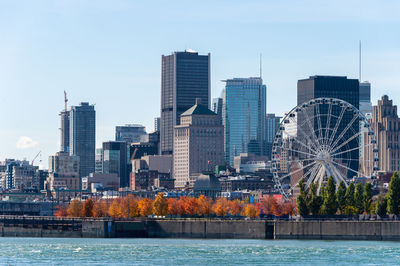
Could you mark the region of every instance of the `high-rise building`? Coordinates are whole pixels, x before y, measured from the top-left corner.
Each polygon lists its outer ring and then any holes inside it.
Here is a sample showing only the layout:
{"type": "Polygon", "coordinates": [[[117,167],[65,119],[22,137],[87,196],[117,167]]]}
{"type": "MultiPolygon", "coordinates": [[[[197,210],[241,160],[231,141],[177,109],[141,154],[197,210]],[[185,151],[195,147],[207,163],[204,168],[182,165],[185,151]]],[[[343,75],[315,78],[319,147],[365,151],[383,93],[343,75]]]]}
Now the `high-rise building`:
{"type": "MultiPolygon", "coordinates": [[[[369,120],[371,128],[374,132],[374,136],[366,136],[368,143],[371,143],[372,139],[376,138],[376,142],[378,147],[379,165],[379,170],[387,173],[389,172],[400,171],[400,119],[397,112],[397,106],[393,105],[393,101],[385,94],[378,102],[377,106],[373,106],[372,119],[369,120]]],[[[372,162],[376,159],[373,156],[372,147],[364,149],[366,159],[365,162],[372,162]]],[[[369,163],[366,167],[366,174],[369,175],[373,172],[373,164],[369,163]]]]}
{"type": "Polygon", "coordinates": [[[66,110],[65,110],[60,113],[61,121],[61,148],[60,150],[64,152],[69,152],[70,140],[70,112],[66,110]]]}
{"type": "Polygon", "coordinates": [[[147,134],[144,126],[136,124],[130,124],[132,125],[118,126],[116,128],[116,135],[115,140],[118,141],[123,141],[129,143],[133,143],[140,142],[142,137],[146,135],[147,134]]]}
{"type": "Polygon", "coordinates": [[[222,98],[214,98],[212,102],[212,106],[211,110],[218,115],[219,121],[221,125],[222,123],[222,108],[223,102],[222,98]]]}
{"type": "Polygon", "coordinates": [[[268,158],[271,158],[272,149],[272,145],[274,141],[275,137],[275,135],[279,127],[280,123],[280,121],[282,117],[279,117],[274,114],[267,114],[266,117],[265,127],[266,133],[265,137],[266,147],[266,151],[265,151],[268,158]]]}
{"type": "Polygon", "coordinates": [[[82,102],[79,106],[72,106],[70,113],[70,154],[75,155],[80,157],[80,162],[79,177],[87,176],[91,173],[95,172],[95,135],[96,119],[95,114],[94,105],[90,105],[86,102],[82,102]]]}
{"type": "Polygon", "coordinates": [[[214,171],[216,165],[222,165],[224,162],[224,146],[223,126],[219,124],[217,115],[206,107],[196,101],[196,104],[181,115],[181,121],[180,125],[175,126],[174,135],[174,146],[173,159],[174,167],[173,169],[175,181],[175,187],[179,188],[183,188],[194,183],[193,177],[201,174],[206,171],[214,171]]]}
{"type": "Polygon", "coordinates": [[[159,117],[155,117],[154,120],[154,131],[160,131],[160,125],[161,121],[160,123],[161,118],[159,117]]]}
{"type": "Polygon", "coordinates": [[[264,155],[265,127],[266,105],[266,87],[263,83],[261,78],[256,77],[254,78],[237,78],[226,80],[226,85],[223,94],[223,101],[222,116],[225,133],[225,160],[231,165],[233,165],[234,156],[238,156],[242,153],[247,153],[250,141],[252,141],[251,147],[254,147],[254,142],[257,142],[259,154],[255,155],[264,155]]]}
{"type": "MultiPolygon", "coordinates": [[[[297,86],[298,90],[297,101],[298,105],[302,104],[312,99],[324,97],[340,99],[352,104],[355,108],[359,109],[359,81],[356,79],[349,79],[344,76],[320,76],[311,76],[307,79],[299,80],[297,86]]],[[[314,113],[307,114],[308,117],[315,117],[313,128],[319,128],[318,123],[322,125],[322,127],[334,128],[343,107],[333,106],[331,112],[330,125],[326,126],[327,122],[328,106],[323,105],[318,109],[320,121],[319,121],[314,113]]],[[[353,150],[346,154],[347,160],[352,159],[349,163],[350,168],[357,171],[359,168],[359,150],[356,148],[360,146],[357,137],[349,142],[345,146],[338,150],[339,152],[344,149],[353,150]]],[[[340,136],[346,127],[352,120],[355,115],[351,112],[346,112],[337,128],[336,135],[332,138],[340,136]]],[[[310,130],[305,123],[307,117],[302,113],[298,113],[297,118],[297,129],[299,138],[305,135],[300,135],[300,131],[305,132],[304,134],[310,134],[310,130]]],[[[358,123],[353,123],[351,127],[346,131],[341,139],[337,142],[337,146],[339,146],[354,135],[358,133],[360,129],[358,123]]],[[[347,171],[347,175],[349,178],[354,176],[354,171],[347,171]]],[[[317,137],[321,134],[324,134],[323,131],[314,130],[317,137]]]]}
{"type": "Polygon", "coordinates": [[[367,118],[371,118],[372,112],[371,93],[371,83],[370,83],[366,81],[365,82],[361,82],[359,85],[359,109],[367,118]]]}
{"type": "Polygon", "coordinates": [[[128,161],[128,156],[127,143],[120,141],[110,141],[106,142],[103,142],[103,174],[117,174],[120,179],[120,187],[128,187],[129,185],[128,161]]]}
{"type": "Polygon", "coordinates": [[[161,154],[172,154],[173,150],[174,132],[174,126],[180,124],[180,115],[195,104],[195,99],[200,98],[203,104],[209,108],[210,106],[210,54],[206,55],[201,55],[191,50],[187,50],[183,52],[175,52],[168,56],[162,56],[162,70],[161,93],[161,126],[160,130],[161,154]]]}
{"type": "Polygon", "coordinates": [[[101,148],[96,148],[95,161],[95,173],[103,173],[103,149],[101,148]]]}

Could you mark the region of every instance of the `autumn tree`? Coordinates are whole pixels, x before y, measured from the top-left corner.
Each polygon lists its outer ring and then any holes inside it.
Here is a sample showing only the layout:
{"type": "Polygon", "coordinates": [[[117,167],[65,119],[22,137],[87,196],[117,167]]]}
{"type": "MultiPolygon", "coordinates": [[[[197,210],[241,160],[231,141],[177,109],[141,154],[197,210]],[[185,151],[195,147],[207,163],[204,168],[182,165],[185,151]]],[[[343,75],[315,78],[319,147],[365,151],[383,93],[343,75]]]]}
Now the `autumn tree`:
{"type": "Polygon", "coordinates": [[[138,202],[136,198],[132,195],[128,195],[122,199],[121,202],[121,216],[125,218],[133,218],[137,216],[138,214],[138,202]]]}
{"type": "Polygon", "coordinates": [[[164,197],[164,193],[158,193],[157,197],[156,198],[153,203],[153,213],[158,216],[164,216],[168,214],[168,200],[164,197]]]}
{"type": "Polygon", "coordinates": [[[258,217],[259,213],[259,211],[254,204],[247,204],[244,209],[244,212],[245,216],[249,217],[250,218],[254,218],[258,217]]]}
{"type": "Polygon", "coordinates": [[[283,203],[282,212],[283,210],[282,214],[285,215],[293,216],[296,212],[296,200],[293,198],[291,198],[291,199],[283,203]]]}
{"type": "Polygon", "coordinates": [[[363,203],[364,209],[364,210],[367,214],[371,213],[372,195],[373,197],[372,190],[372,184],[370,183],[366,183],[364,187],[363,203]]]}
{"type": "Polygon", "coordinates": [[[275,199],[271,196],[265,196],[267,197],[262,197],[261,202],[261,208],[262,212],[266,215],[271,215],[272,213],[272,209],[275,199]]]}
{"type": "Polygon", "coordinates": [[[398,172],[394,172],[391,178],[391,180],[389,184],[389,190],[387,196],[386,194],[387,200],[387,212],[390,214],[399,214],[400,206],[400,180],[398,172]]]}
{"type": "Polygon", "coordinates": [[[184,206],[185,212],[185,214],[192,216],[197,214],[198,212],[198,203],[196,199],[197,198],[192,197],[188,197],[190,198],[185,198],[184,206]]]}
{"type": "Polygon", "coordinates": [[[115,198],[112,202],[109,208],[108,212],[109,216],[113,218],[117,218],[121,217],[121,211],[120,200],[119,198],[115,198]]]}
{"type": "Polygon", "coordinates": [[[69,217],[80,217],[82,214],[83,205],[81,201],[80,200],[75,198],[71,203],[67,211],[69,217]]]}
{"type": "Polygon", "coordinates": [[[241,211],[241,206],[237,200],[234,200],[229,202],[229,209],[228,211],[231,216],[236,216],[240,215],[241,211]]]}
{"type": "Polygon", "coordinates": [[[152,215],[153,209],[152,203],[150,199],[146,198],[144,198],[138,202],[138,206],[139,214],[144,217],[149,217],[147,216],[152,215]]]}
{"type": "Polygon", "coordinates": [[[355,201],[355,206],[358,210],[358,214],[363,213],[364,209],[363,199],[364,193],[364,189],[361,183],[359,183],[356,185],[354,197],[355,201]]]}
{"type": "Polygon", "coordinates": [[[198,210],[198,214],[201,216],[208,216],[211,214],[212,210],[212,199],[207,197],[203,195],[201,195],[197,198],[198,210]]]}
{"type": "Polygon", "coordinates": [[[93,211],[94,203],[92,199],[90,198],[89,198],[84,202],[83,207],[83,216],[86,217],[93,217],[93,211]]]}
{"type": "Polygon", "coordinates": [[[339,210],[340,210],[340,214],[344,214],[344,210],[346,206],[346,186],[343,180],[339,183],[339,184],[338,188],[336,192],[336,198],[339,210]]]}
{"type": "Polygon", "coordinates": [[[93,217],[104,217],[108,216],[108,209],[107,204],[105,200],[98,200],[94,202],[93,213],[93,217]]]}
{"type": "Polygon", "coordinates": [[[229,209],[229,204],[226,198],[218,198],[214,204],[213,206],[213,210],[216,215],[221,217],[226,216],[227,213],[229,209]]]}
{"type": "Polygon", "coordinates": [[[279,217],[279,216],[283,215],[282,203],[284,203],[281,201],[277,202],[279,201],[275,198],[273,197],[270,198],[272,198],[271,201],[272,204],[271,209],[271,213],[275,216],[279,217]]]}
{"type": "Polygon", "coordinates": [[[57,210],[54,214],[54,216],[59,217],[64,217],[68,216],[68,209],[67,205],[57,205],[56,208],[57,210]]]}

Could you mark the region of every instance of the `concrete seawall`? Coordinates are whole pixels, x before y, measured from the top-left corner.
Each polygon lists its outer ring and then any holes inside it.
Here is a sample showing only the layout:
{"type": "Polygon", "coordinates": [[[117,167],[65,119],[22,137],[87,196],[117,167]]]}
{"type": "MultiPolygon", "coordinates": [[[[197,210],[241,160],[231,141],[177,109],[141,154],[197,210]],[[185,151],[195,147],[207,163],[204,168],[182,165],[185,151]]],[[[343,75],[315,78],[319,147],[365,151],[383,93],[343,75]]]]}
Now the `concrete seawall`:
{"type": "Polygon", "coordinates": [[[103,238],[125,237],[130,238],[145,237],[160,238],[203,238],[226,239],[304,239],[337,240],[400,240],[400,221],[341,221],[321,220],[287,221],[241,220],[197,219],[142,219],[129,221],[104,219],[55,218],[2,216],[0,220],[0,232],[2,237],[70,237],[103,238]]]}

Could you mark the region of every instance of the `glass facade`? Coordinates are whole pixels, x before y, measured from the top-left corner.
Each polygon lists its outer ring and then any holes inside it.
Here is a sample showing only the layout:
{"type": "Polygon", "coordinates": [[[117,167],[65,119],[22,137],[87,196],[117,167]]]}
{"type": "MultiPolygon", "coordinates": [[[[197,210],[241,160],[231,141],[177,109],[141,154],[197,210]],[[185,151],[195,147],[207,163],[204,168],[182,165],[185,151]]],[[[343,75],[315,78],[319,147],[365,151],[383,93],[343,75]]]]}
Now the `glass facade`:
{"type": "Polygon", "coordinates": [[[226,81],[226,85],[223,94],[223,107],[222,114],[225,133],[225,161],[232,166],[234,157],[247,152],[251,140],[251,146],[254,150],[254,142],[256,141],[259,148],[258,151],[264,155],[265,124],[266,106],[266,86],[262,84],[262,78],[235,78],[226,81]]]}
{"type": "Polygon", "coordinates": [[[133,143],[140,142],[142,137],[146,135],[147,134],[144,126],[140,125],[126,125],[124,126],[117,126],[116,129],[116,135],[115,140],[118,141],[124,141],[128,143],[133,143]]]}
{"type": "Polygon", "coordinates": [[[120,187],[129,187],[128,159],[128,154],[127,143],[122,141],[110,141],[108,142],[103,142],[103,173],[108,174],[117,174],[120,179],[120,187]]]}
{"type": "Polygon", "coordinates": [[[222,98],[214,98],[212,102],[212,106],[211,110],[218,115],[219,123],[222,124],[222,106],[223,102],[222,98]]]}
{"type": "Polygon", "coordinates": [[[265,129],[266,131],[265,137],[266,147],[266,151],[265,152],[269,159],[270,158],[271,158],[272,147],[273,141],[274,141],[276,132],[280,124],[280,121],[282,117],[275,116],[275,114],[267,114],[266,117],[265,129]]]}
{"type": "Polygon", "coordinates": [[[175,125],[179,125],[180,121],[180,115],[195,104],[196,97],[201,99],[201,103],[209,108],[210,104],[210,54],[206,55],[201,55],[190,50],[183,52],[176,52],[168,56],[162,56],[161,106],[161,126],[160,128],[161,154],[172,154],[173,148],[173,130],[175,125]]]}

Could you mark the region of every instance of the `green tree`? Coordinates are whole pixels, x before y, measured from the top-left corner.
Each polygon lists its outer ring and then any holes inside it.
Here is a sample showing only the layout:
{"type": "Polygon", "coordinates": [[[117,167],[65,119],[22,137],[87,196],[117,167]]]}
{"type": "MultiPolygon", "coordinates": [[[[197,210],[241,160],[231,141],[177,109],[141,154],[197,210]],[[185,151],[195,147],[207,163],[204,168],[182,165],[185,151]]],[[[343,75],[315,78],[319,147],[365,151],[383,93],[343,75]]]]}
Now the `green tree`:
{"type": "Polygon", "coordinates": [[[376,206],[375,212],[378,216],[383,217],[387,214],[387,199],[379,195],[376,206]]]}
{"type": "Polygon", "coordinates": [[[372,187],[371,183],[366,183],[364,187],[364,191],[363,200],[364,211],[368,214],[371,213],[372,195],[372,187]]]}
{"type": "Polygon", "coordinates": [[[399,214],[400,196],[400,180],[398,172],[394,172],[390,182],[389,185],[389,190],[387,196],[387,212],[390,214],[399,214]]]}
{"type": "Polygon", "coordinates": [[[355,200],[354,196],[355,192],[355,188],[354,183],[351,182],[348,187],[346,191],[345,197],[346,199],[346,207],[348,206],[355,207],[355,200]]]}
{"type": "Polygon", "coordinates": [[[346,186],[343,180],[339,184],[339,186],[336,193],[336,199],[338,204],[338,208],[339,208],[341,214],[344,214],[344,210],[346,206],[346,196],[345,198],[346,190],[346,186]]]}
{"type": "Polygon", "coordinates": [[[301,216],[307,216],[309,212],[307,207],[306,200],[306,195],[305,188],[304,179],[301,179],[299,182],[300,193],[298,197],[297,198],[297,204],[298,214],[301,216]]]}
{"type": "Polygon", "coordinates": [[[364,189],[361,183],[358,183],[355,188],[354,198],[355,200],[355,206],[358,210],[358,214],[363,213],[364,208],[363,199],[364,189]]]}
{"type": "Polygon", "coordinates": [[[323,200],[322,196],[318,195],[317,192],[318,186],[316,183],[312,183],[311,185],[307,196],[308,200],[308,210],[312,213],[310,214],[315,215],[320,214],[323,201],[323,200]]]}
{"type": "Polygon", "coordinates": [[[334,180],[332,176],[331,175],[328,179],[328,180],[327,184],[325,188],[325,192],[323,196],[323,200],[324,212],[329,215],[333,215],[336,214],[337,210],[336,193],[336,185],[334,180]]]}

